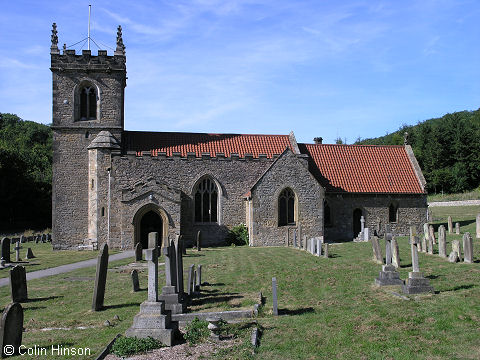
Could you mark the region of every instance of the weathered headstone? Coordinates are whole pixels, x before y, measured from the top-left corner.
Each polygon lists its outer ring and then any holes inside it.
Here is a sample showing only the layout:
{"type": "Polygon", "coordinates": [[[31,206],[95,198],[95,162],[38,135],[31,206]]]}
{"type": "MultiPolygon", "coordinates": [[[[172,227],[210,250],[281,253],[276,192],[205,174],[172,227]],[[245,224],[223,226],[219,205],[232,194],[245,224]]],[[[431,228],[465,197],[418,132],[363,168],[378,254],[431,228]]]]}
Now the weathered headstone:
{"type": "Polygon", "coordinates": [[[11,242],[9,238],[5,237],[4,237],[1,242],[1,258],[4,259],[6,263],[10,263],[11,262],[10,253],[10,248],[11,242]]]}
{"type": "Polygon", "coordinates": [[[456,251],[452,251],[449,255],[448,257],[448,261],[451,263],[455,263],[459,261],[458,253],[456,251]]]}
{"type": "Polygon", "coordinates": [[[394,238],[392,238],[391,243],[392,261],[392,265],[396,268],[398,269],[400,267],[399,248],[397,240],[394,238]]]}
{"type": "MultiPolygon", "coordinates": [[[[159,243],[159,236],[158,232],[152,232],[148,233],[148,248],[150,249],[155,248],[159,248],[160,244],[159,243]]],[[[168,239],[166,243],[168,247],[168,239]]]]}
{"type": "Polygon", "coordinates": [[[24,315],[22,306],[17,301],[8,305],[3,312],[0,324],[0,349],[1,358],[5,358],[5,357],[19,354],[19,350],[22,343],[22,338],[24,315]]]}
{"type": "Polygon", "coordinates": [[[162,287],[162,292],[160,296],[159,295],[159,300],[164,301],[166,310],[170,310],[174,314],[179,314],[185,312],[186,308],[186,304],[183,300],[181,295],[177,291],[177,272],[178,270],[176,264],[177,259],[175,242],[172,240],[169,246],[161,248],[164,256],[165,254],[165,269],[166,285],[162,287]]]}
{"type": "Polygon", "coordinates": [[[476,217],[476,238],[479,239],[480,239],[480,213],[478,213],[476,217]]]}
{"type": "Polygon", "coordinates": [[[201,283],[201,277],[202,265],[199,264],[197,267],[196,276],[196,286],[195,291],[199,292],[200,291],[201,283]]]}
{"type": "Polygon", "coordinates": [[[360,217],[361,229],[360,233],[363,234],[364,232],[365,224],[365,220],[363,215],[360,217]]]}
{"type": "Polygon", "coordinates": [[[35,258],[35,257],[31,248],[29,248],[31,247],[27,248],[26,257],[26,259],[30,259],[35,258]]]}
{"type": "Polygon", "coordinates": [[[143,260],[143,253],[142,255],[143,249],[141,244],[140,242],[136,244],[135,249],[135,261],[138,262],[143,260]]]}
{"type": "MultiPolygon", "coordinates": [[[[429,230],[428,225],[426,222],[423,227],[424,231],[424,235],[423,237],[422,244],[421,249],[422,247],[422,252],[426,253],[428,248],[429,236],[429,230]]],[[[417,250],[418,252],[418,247],[417,250]]]]}
{"type": "Polygon", "coordinates": [[[386,264],[382,266],[382,270],[379,273],[379,277],[375,279],[375,283],[380,286],[389,285],[403,285],[403,281],[400,279],[399,274],[396,270],[395,266],[392,263],[392,249],[391,242],[393,237],[391,233],[390,234],[389,229],[386,225],[385,230],[386,256],[386,264]]]}
{"type": "Polygon", "coordinates": [[[21,235],[20,238],[20,243],[24,243],[27,242],[27,238],[23,235],[21,235]]]}
{"type": "Polygon", "coordinates": [[[374,261],[380,264],[383,264],[383,256],[381,252],[380,247],[379,241],[377,236],[373,236],[372,239],[372,244],[374,259],[374,261]]]}
{"type": "Polygon", "coordinates": [[[276,277],[273,277],[272,280],[272,295],[273,311],[273,315],[276,316],[278,315],[278,308],[277,289],[277,284],[276,277]]]}
{"type": "Polygon", "coordinates": [[[433,254],[433,250],[434,244],[433,238],[431,234],[429,234],[428,241],[428,254],[433,254]]]}
{"type": "Polygon", "coordinates": [[[194,268],[194,264],[193,264],[189,266],[188,278],[187,289],[187,294],[190,296],[192,296],[194,291],[193,286],[194,268]]]}
{"type": "Polygon", "coordinates": [[[47,235],[46,234],[42,234],[42,240],[41,238],[42,242],[42,243],[46,243],[47,241],[47,235]]]}
{"type": "Polygon", "coordinates": [[[364,228],[364,234],[363,241],[368,242],[370,238],[369,228],[364,228]]]}
{"type": "Polygon", "coordinates": [[[453,234],[453,226],[452,217],[450,216],[448,216],[447,221],[448,228],[448,232],[449,234],[453,234]]]}
{"type": "Polygon", "coordinates": [[[20,262],[21,261],[20,254],[21,246],[20,239],[17,240],[19,241],[17,241],[14,249],[15,249],[16,258],[16,262],[20,262]]]}
{"type": "Polygon", "coordinates": [[[92,311],[98,311],[103,308],[105,291],[109,256],[108,251],[108,244],[103,244],[97,259],[96,275],[94,289],[92,307],[92,311]]]}
{"type": "Polygon", "coordinates": [[[321,240],[320,238],[316,238],[316,256],[321,256],[321,252],[322,246],[321,240]]]}
{"type": "Polygon", "coordinates": [[[458,240],[453,240],[452,243],[452,252],[456,252],[460,261],[462,261],[462,255],[460,241],[458,240]]]}
{"type": "Polygon", "coordinates": [[[16,265],[13,269],[10,270],[10,282],[12,302],[22,302],[28,300],[27,288],[26,271],[24,267],[20,265],[16,265]]]}
{"type": "Polygon", "coordinates": [[[39,243],[41,238],[40,235],[37,235],[35,238],[35,243],[38,244],[39,243]]]}
{"type": "Polygon", "coordinates": [[[473,263],[473,239],[470,233],[466,232],[463,236],[463,242],[464,258],[464,262],[467,263],[473,263]]]}
{"type": "Polygon", "coordinates": [[[439,229],[438,230],[438,242],[439,256],[444,258],[447,257],[446,251],[446,234],[444,225],[440,225],[439,229]]]}
{"type": "Polygon", "coordinates": [[[177,293],[183,298],[184,294],[184,286],[183,263],[183,250],[184,246],[183,235],[179,235],[175,244],[176,249],[175,254],[176,252],[176,268],[177,286],[176,284],[177,289],[177,293]]]}
{"type": "Polygon", "coordinates": [[[429,279],[424,277],[419,268],[418,257],[418,251],[417,246],[418,240],[415,227],[411,226],[410,229],[410,241],[411,245],[412,265],[412,272],[409,272],[408,277],[405,283],[402,287],[403,292],[409,294],[415,294],[427,292],[433,292],[434,290],[432,286],[430,286],[429,279]]]}
{"type": "Polygon", "coordinates": [[[135,269],[131,271],[132,288],[133,292],[138,292],[140,288],[139,285],[138,273],[136,269],[135,269]]]}
{"type": "Polygon", "coordinates": [[[429,236],[434,245],[436,244],[435,231],[433,225],[429,225],[429,236]]]}
{"type": "Polygon", "coordinates": [[[324,250],[323,254],[325,258],[328,258],[329,256],[329,245],[328,243],[324,243],[324,250]]]}
{"type": "Polygon", "coordinates": [[[460,226],[459,222],[456,222],[455,225],[455,233],[458,235],[460,235],[460,226]]]}
{"type": "Polygon", "coordinates": [[[197,232],[196,243],[197,251],[201,251],[201,246],[202,234],[200,230],[197,232]]]}

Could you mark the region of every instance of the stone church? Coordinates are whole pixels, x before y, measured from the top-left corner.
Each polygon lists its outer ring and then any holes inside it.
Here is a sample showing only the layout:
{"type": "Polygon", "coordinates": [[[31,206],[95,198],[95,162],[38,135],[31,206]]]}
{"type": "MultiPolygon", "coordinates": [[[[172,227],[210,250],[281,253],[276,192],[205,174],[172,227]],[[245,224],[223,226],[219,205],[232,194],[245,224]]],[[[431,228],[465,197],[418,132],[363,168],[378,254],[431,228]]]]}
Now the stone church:
{"type": "Polygon", "coordinates": [[[51,63],[53,90],[53,225],[52,234],[54,248],[91,248],[106,242],[113,248],[131,249],[139,242],[146,246],[148,232],[157,231],[163,241],[182,234],[187,242],[192,242],[197,231],[201,230],[205,245],[223,244],[230,228],[243,223],[248,228],[249,246],[292,246],[294,236],[300,243],[314,237],[323,237],[325,241],[351,241],[360,231],[362,216],[366,227],[381,232],[385,224],[389,224],[395,234],[408,234],[410,224],[418,226],[427,220],[425,180],[410,146],[369,146],[322,144],[321,138],[316,138],[312,144],[297,143],[294,133],[280,135],[183,133],[175,132],[139,132],[124,130],[124,93],[126,85],[126,58],[120,26],[117,33],[117,45],[113,57],[100,49],[95,56],[88,49],[79,54],[65,48],[60,53],[55,23],[52,30],[51,63]]]}

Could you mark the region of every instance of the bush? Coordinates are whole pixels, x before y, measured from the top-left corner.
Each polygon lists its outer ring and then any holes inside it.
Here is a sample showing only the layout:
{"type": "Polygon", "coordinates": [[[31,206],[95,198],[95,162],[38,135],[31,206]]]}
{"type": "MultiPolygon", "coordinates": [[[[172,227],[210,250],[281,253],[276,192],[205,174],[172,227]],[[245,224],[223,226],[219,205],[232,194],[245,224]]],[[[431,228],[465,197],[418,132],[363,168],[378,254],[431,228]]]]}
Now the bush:
{"type": "Polygon", "coordinates": [[[146,338],[126,337],[121,336],[115,342],[112,347],[112,353],[120,357],[132,355],[138,353],[144,353],[150,350],[162,347],[162,343],[157,340],[150,337],[146,338]]]}
{"type": "Polygon", "coordinates": [[[204,320],[200,320],[196,317],[187,325],[185,329],[186,331],[184,335],[184,339],[191,345],[196,344],[203,341],[209,337],[210,333],[208,329],[208,322],[204,320]]]}
{"type": "Polygon", "coordinates": [[[235,226],[231,229],[229,231],[227,238],[227,243],[230,245],[248,245],[248,230],[245,224],[240,224],[236,226],[235,226]]]}

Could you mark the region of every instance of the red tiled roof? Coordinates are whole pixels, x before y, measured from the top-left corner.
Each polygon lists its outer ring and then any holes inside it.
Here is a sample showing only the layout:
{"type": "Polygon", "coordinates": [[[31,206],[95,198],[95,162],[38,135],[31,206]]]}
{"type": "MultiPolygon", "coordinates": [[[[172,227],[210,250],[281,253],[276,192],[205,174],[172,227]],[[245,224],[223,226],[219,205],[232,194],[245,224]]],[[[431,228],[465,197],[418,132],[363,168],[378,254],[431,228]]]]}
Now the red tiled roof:
{"type": "Polygon", "coordinates": [[[309,155],[311,159],[312,172],[326,188],[327,191],[336,192],[370,193],[424,193],[416,176],[415,171],[403,146],[344,145],[328,144],[299,144],[300,151],[309,155]]]}
{"type": "Polygon", "coordinates": [[[287,147],[292,148],[288,135],[258,135],[236,134],[217,134],[195,133],[163,132],[147,132],[125,131],[123,142],[126,146],[125,151],[134,151],[139,152],[150,151],[153,156],[157,156],[161,152],[166,152],[167,156],[171,156],[175,153],[180,153],[182,157],[187,156],[187,153],[195,153],[196,157],[201,157],[203,153],[208,153],[215,158],[217,153],[224,153],[225,157],[230,157],[232,153],[237,153],[239,157],[243,157],[247,154],[252,154],[254,158],[258,158],[260,154],[265,154],[269,158],[282,153],[287,147]]]}

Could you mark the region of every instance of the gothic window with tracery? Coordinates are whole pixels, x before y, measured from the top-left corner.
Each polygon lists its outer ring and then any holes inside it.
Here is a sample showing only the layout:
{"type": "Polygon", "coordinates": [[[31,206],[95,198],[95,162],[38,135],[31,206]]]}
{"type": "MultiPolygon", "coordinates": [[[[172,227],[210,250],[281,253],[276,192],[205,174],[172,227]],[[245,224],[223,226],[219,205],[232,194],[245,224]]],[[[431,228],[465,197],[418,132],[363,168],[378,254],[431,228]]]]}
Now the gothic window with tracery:
{"type": "Polygon", "coordinates": [[[212,179],[208,178],[203,178],[198,184],[195,191],[195,195],[194,199],[195,203],[195,222],[200,223],[213,223],[218,221],[218,191],[217,187],[215,183],[212,179]]]}
{"type": "Polygon", "coordinates": [[[80,120],[95,120],[97,117],[97,95],[95,90],[93,86],[84,86],[80,92],[80,120]]]}
{"type": "Polygon", "coordinates": [[[292,189],[286,187],[280,194],[278,200],[278,225],[280,226],[291,225],[295,225],[295,195],[292,189]]]}

